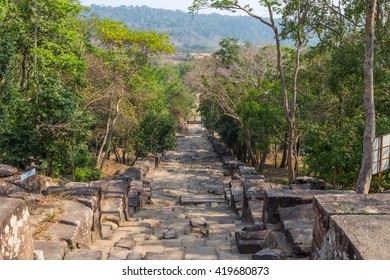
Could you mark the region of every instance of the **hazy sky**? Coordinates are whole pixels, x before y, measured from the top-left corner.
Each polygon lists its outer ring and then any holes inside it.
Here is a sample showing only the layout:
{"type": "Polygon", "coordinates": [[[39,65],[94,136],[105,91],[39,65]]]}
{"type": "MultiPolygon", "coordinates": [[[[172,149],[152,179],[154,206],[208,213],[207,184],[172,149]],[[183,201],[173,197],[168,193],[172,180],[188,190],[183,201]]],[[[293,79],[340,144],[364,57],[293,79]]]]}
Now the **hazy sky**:
{"type": "MultiPolygon", "coordinates": [[[[140,6],[144,5],[155,8],[159,8],[175,10],[180,9],[178,10],[188,11],[188,7],[192,4],[192,0],[110,0],[81,0],[82,4],[87,6],[93,4],[109,6],[117,6],[124,5],[128,6],[132,5],[133,6],[140,6]]],[[[257,13],[263,16],[267,14],[264,9],[259,7],[258,0],[242,0],[241,3],[244,4],[251,4],[257,13]]],[[[208,13],[211,12],[217,12],[217,10],[204,11],[208,13]]],[[[233,14],[228,12],[224,12],[224,14],[233,14]]]]}

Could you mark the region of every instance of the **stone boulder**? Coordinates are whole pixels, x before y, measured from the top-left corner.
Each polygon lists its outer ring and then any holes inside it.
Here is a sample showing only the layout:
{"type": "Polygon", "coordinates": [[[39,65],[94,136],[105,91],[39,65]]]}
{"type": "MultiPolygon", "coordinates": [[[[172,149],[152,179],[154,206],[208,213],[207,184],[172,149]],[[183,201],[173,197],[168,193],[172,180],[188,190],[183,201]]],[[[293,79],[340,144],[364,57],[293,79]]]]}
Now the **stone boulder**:
{"type": "Polygon", "coordinates": [[[8,197],[9,196],[15,193],[20,192],[26,192],[25,190],[17,186],[7,182],[0,182],[0,196],[8,197]]]}
{"type": "Polygon", "coordinates": [[[6,179],[6,182],[16,185],[21,188],[29,192],[38,194],[50,187],[54,185],[52,178],[45,176],[37,174],[34,175],[24,180],[20,180],[20,176],[14,176],[6,179]]]}
{"type": "Polygon", "coordinates": [[[13,175],[17,173],[18,171],[18,169],[12,166],[7,165],[3,164],[0,164],[0,178],[4,177],[8,177],[13,175]]]}

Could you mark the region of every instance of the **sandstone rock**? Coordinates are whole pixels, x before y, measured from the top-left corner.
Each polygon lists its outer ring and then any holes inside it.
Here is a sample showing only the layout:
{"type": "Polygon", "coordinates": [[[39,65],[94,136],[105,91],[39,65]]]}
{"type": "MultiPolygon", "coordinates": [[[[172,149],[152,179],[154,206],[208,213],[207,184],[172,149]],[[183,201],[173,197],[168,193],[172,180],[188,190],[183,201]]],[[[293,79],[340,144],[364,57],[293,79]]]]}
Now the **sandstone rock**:
{"type": "Polygon", "coordinates": [[[83,232],[81,231],[79,227],[72,225],[63,224],[57,223],[59,224],[53,224],[45,233],[46,238],[50,240],[65,241],[66,241],[71,248],[75,248],[79,246],[79,244],[86,243],[90,243],[91,236],[85,236],[83,232]]]}
{"type": "Polygon", "coordinates": [[[0,164],[0,178],[3,177],[8,177],[13,175],[17,173],[18,171],[18,169],[12,166],[7,165],[3,164],[0,164]]]}
{"type": "Polygon", "coordinates": [[[0,260],[33,260],[33,241],[29,225],[29,213],[25,201],[18,199],[0,197],[0,260]]]}
{"type": "Polygon", "coordinates": [[[252,258],[255,260],[278,260],[285,259],[286,257],[286,255],[284,251],[277,249],[271,249],[267,248],[267,249],[260,250],[260,251],[252,255],[252,258]]]}
{"type": "Polygon", "coordinates": [[[44,259],[47,260],[62,260],[67,252],[69,251],[69,249],[66,242],[60,241],[34,241],[34,249],[43,251],[44,259]]]}
{"type": "Polygon", "coordinates": [[[176,231],[175,229],[172,229],[168,230],[168,231],[164,233],[164,237],[162,238],[167,239],[175,239],[177,235],[176,231]]]}
{"type": "Polygon", "coordinates": [[[127,258],[128,254],[132,251],[126,250],[113,250],[108,253],[108,257],[107,260],[127,260],[127,258]]]}
{"type": "Polygon", "coordinates": [[[271,248],[271,249],[276,248],[277,244],[276,239],[273,233],[269,231],[265,231],[245,232],[241,231],[236,233],[236,242],[238,251],[242,254],[254,254],[262,249],[271,248]]]}
{"type": "Polygon", "coordinates": [[[26,192],[25,190],[17,186],[7,182],[0,182],[0,196],[8,196],[15,193],[20,192],[26,192]]]}
{"type": "Polygon", "coordinates": [[[46,189],[53,185],[54,184],[52,178],[37,174],[34,175],[24,180],[20,180],[20,176],[14,176],[6,179],[6,182],[16,185],[29,192],[36,193],[41,193],[41,191],[46,189]]]}
{"type": "Polygon", "coordinates": [[[65,255],[64,260],[102,260],[103,258],[103,252],[99,250],[77,250],[70,252],[65,255]]]}
{"type": "Polygon", "coordinates": [[[125,238],[121,238],[115,245],[115,247],[128,250],[133,250],[133,249],[136,244],[136,243],[133,238],[127,237],[125,238]]]}
{"type": "Polygon", "coordinates": [[[190,221],[191,228],[192,227],[205,227],[207,226],[207,222],[205,218],[203,217],[195,217],[197,218],[192,218],[190,221]]]}

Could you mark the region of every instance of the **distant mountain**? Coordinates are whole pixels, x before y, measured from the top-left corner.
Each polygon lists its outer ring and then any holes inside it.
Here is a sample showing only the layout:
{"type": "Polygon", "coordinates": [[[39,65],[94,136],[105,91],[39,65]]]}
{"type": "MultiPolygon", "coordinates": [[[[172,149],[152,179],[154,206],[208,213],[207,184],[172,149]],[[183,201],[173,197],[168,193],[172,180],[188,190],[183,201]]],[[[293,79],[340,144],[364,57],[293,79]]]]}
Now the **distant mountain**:
{"type": "Polygon", "coordinates": [[[215,14],[197,14],[193,15],[179,10],[175,11],[162,9],[157,9],[144,6],[124,6],[116,7],[91,5],[89,14],[94,13],[100,17],[124,22],[128,27],[140,30],[147,31],[154,30],[160,33],[167,33],[171,35],[171,40],[176,46],[177,51],[182,52],[191,52],[198,51],[202,52],[209,51],[214,51],[217,47],[220,40],[224,38],[231,37],[238,38],[242,43],[246,42],[250,42],[254,44],[265,45],[274,43],[274,36],[272,30],[255,19],[247,16],[230,16],[215,14]]]}

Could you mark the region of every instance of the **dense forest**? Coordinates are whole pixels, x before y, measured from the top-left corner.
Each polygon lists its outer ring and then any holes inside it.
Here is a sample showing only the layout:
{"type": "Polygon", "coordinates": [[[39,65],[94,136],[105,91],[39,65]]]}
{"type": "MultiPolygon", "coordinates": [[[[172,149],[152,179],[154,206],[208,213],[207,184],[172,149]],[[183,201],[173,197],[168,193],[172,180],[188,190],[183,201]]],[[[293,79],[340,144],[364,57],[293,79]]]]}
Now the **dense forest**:
{"type": "Polygon", "coordinates": [[[124,22],[129,28],[147,31],[154,30],[158,32],[168,33],[178,52],[214,51],[218,46],[218,42],[224,38],[231,37],[238,38],[241,43],[250,42],[254,44],[265,45],[269,44],[273,42],[273,31],[258,25],[256,19],[246,16],[236,16],[220,15],[215,13],[210,15],[202,14],[192,14],[177,10],[177,11],[150,8],[145,6],[122,6],[118,7],[91,5],[90,10],[88,14],[96,14],[101,17],[124,22]]]}
{"type": "Polygon", "coordinates": [[[87,181],[99,178],[105,159],[114,154],[117,161],[129,164],[133,158],[174,148],[176,123],[187,117],[192,105],[192,99],[181,78],[187,70],[185,66],[164,66],[154,62],[160,55],[174,53],[174,48],[167,35],[128,29],[123,23],[97,18],[81,19],[83,8],[77,1],[69,0],[34,1],[24,0],[1,0],[0,14],[0,162],[23,168],[30,165],[38,166],[40,172],[50,176],[71,176],[73,180],[87,181]]]}
{"type": "MultiPolygon", "coordinates": [[[[209,7],[226,10],[246,10],[250,17],[196,16],[193,21],[190,14],[145,8],[106,8],[92,6],[98,16],[90,14],[75,0],[0,0],[0,162],[23,168],[30,165],[38,166],[41,173],[55,177],[61,176],[82,181],[98,179],[108,156],[129,166],[136,158],[174,148],[176,127],[188,117],[193,108],[195,96],[201,95],[199,111],[208,130],[216,135],[243,161],[262,170],[271,153],[283,155],[280,159],[276,157],[274,164],[289,171],[287,183],[299,175],[311,175],[325,180],[333,186],[357,190],[363,194],[376,185],[377,175],[371,178],[373,139],[390,131],[390,37],[389,2],[382,0],[365,1],[349,0],[336,4],[331,1],[260,1],[269,8],[269,17],[265,18],[256,15],[239,1],[194,0],[191,11],[209,7]],[[200,59],[190,59],[178,65],[165,64],[161,56],[175,52],[175,43],[183,47],[200,43],[207,48],[212,41],[218,43],[213,55],[200,59]],[[188,42],[166,34],[165,25],[177,26],[193,40],[188,42]],[[134,16],[140,23],[129,25],[129,15],[120,11],[146,13],[145,17],[134,16]],[[199,28],[211,40],[205,43],[192,33],[199,28]],[[311,34],[316,34],[318,44],[309,46],[311,34]],[[250,27],[239,26],[239,21],[250,21],[250,27]],[[104,17],[122,16],[123,22],[104,17]],[[100,14],[99,9],[108,11],[112,14],[100,14]],[[214,34],[212,30],[231,32],[214,34]],[[293,43],[288,46],[283,44],[286,39],[293,43]],[[194,27],[186,30],[186,22],[194,27]],[[171,20],[163,19],[166,13],[171,20]],[[147,17],[156,18],[156,23],[147,17]]],[[[382,188],[388,188],[390,179],[389,171],[382,175],[382,188]]]]}

